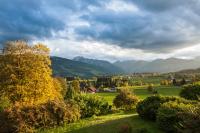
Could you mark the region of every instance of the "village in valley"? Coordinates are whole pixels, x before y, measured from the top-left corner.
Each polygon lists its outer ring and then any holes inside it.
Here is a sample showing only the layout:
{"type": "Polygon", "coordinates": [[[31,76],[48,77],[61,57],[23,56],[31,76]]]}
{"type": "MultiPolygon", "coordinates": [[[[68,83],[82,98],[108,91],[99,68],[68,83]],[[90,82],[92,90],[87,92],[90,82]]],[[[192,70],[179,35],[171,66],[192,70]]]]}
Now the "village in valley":
{"type": "Polygon", "coordinates": [[[0,0],[0,133],[200,133],[200,0],[0,0]]]}

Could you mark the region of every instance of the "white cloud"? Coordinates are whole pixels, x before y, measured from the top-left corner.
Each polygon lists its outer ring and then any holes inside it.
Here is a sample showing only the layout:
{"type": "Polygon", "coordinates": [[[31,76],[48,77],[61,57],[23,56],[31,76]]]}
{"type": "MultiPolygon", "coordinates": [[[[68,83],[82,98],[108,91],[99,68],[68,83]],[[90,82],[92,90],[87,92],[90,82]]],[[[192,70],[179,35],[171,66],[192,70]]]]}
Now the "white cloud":
{"type": "Polygon", "coordinates": [[[131,12],[138,12],[139,10],[137,6],[131,3],[129,3],[119,0],[114,0],[110,1],[107,5],[106,3],[106,9],[112,10],[116,12],[128,12],[126,11],[131,12]]]}
{"type": "Polygon", "coordinates": [[[171,53],[153,53],[144,51],[137,49],[131,48],[133,49],[123,48],[118,46],[94,41],[81,41],[62,39],[51,39],[53,40],[49,40],[41,41],[45,44],[51,49],[51,55],[56,56],[67,58],[73,58],[76,56],[83,56],[89,58],[98,59],[102,59],[107,60],[113,62],[119,60],[145,60],[164,59],[172,57],[173,57],[185,59],[193,58],[199,56],[200,56],[199,50],[200,48],[200,44],[195,46],[191,46],[177,50],[171,53]]]}
{"type": "Polygon", "coordinates": [[[179,58],[188,59],[200,56],[200,51],[199,53],[200,45],[200,44],[196,44],[198,45],[190,46],[177,50],[173,53],[172,52],[172,56],[179,58]]]}

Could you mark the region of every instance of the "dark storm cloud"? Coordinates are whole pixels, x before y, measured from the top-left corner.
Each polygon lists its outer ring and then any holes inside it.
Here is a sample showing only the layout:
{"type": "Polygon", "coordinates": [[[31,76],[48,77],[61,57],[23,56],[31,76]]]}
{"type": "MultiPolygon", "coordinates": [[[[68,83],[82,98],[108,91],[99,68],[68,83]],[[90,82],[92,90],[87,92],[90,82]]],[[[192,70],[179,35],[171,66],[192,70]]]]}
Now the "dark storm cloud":
{"type": "MultiPolygon", "coordinates": [[[[84,40],[89,40],[107,43],[108,44],[117,45],[126,48],[134,48],[156,52],[168,52],[175,49],[185,47],[189,45],[194,45],[200,43],[199,39],[200,33],[199,28],[200,30],[200,0],[144,0],[68,0],[4,0],[0,0],[0,43],[9,40],[21,39],[34,40],[45,38],[50,40],[52,37],[52,31],[55,35],[59,31],[65,31],[72,30],[75,35],[77,42],[84,40]],[[70,26],[80,21],[86,22],[90,25],[70,26]],[[108,6],[112,6],[112,2],[121,2],[121,5],[113,6],[114,10],[107,8],[108,6]],[[132,6],[132,8],[137,8],[137,10],[129,10],[127,6],[132,6]],[[122,11],[123,4],[127,5],[122,11]]],[[[67,35],[65,35],[67,39],[67,35]]]]}
{"type": "Polygon", "coordinates": [[[43,1],[33,0],[4,0],[0,0],[0,41],[1,43],[8,40],[22,39],[31,40],[29,39],[50,37],[52,31],[56,31],[62,29],[63,29],[64,23],[61,22],[54,18],[49,15],[46,14],[42,7],[43,5],[43,1]]]}
{"type": "Polygon", "coordinates": [[[60,15],[62,15],[69,16],[74,14],[72,13],[77,13],[80,11],[86,10],[89,5],[97,6],[101,6],[103,1],[87,0],[82,1],[78,0],[0,0],[0,43],[2,43],[8,40],[24,39],[28,40],[46,38],[51,38],[52,34],[52,32],[55,32],[60,30],[64,30],[65,26],[66,26],[66,22],[57,18],[61,17],[59,18],[65,17],[60,15]]]}
{"type": "Polygon", "coordinates": [[[92,25],[89,27],[84,27],[76,29],[76,31],[82,39],[87,38],[119,45],[119,46],[129,48],[136,48],[156,52],[168,52],[172,50],[190,45],[194,45],[200,42],[199,39],[200,32],[199,31],[200,26],[199,25],[200,20],[199,11],[199,0],[192,0],[187,2],[180,0],[170,0],[166,1],[160,0],[131,0],[133,1],[127,0],[128,2],[136,5],[139,9],[139,11],[135,13],[135,12],[126,11],[122,12],[116,12],[109,10],[102,10],[96,11],[86,15],[82,16],[82,19],[87,20],[92,25]],[[106,29],[97,28],[102,25],[106,25],[106,29]]]}

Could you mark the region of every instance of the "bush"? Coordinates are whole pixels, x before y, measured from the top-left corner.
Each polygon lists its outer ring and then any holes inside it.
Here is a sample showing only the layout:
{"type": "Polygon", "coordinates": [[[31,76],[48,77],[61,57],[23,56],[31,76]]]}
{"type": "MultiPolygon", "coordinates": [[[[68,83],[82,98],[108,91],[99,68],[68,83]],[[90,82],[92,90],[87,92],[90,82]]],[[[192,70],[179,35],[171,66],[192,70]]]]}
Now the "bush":
{"type": "Polygon", "coordinates": [[[189,100],[199,100],[200,94],[200,85],[198,84],[194,84],[196,85],[191,85],[183,86],[185,87],[181,90],[180,95],[182,97],[189,100]]]}
{"type": "Polygon", "coordinates": [[[0,132],[34,132],[36,128],[41,128],[52,127],[58,125],[62,125],[63,123],[67,123],[75,121],[79,119],[80,117],[79,109],[73,105],[69,103],[65,104],[64,102],[56,101],[51,101],[45,104],[34,106],[23,106],[15,105],[10,108],[4,110],[0,115],[1,119],[0,120],[0,132]]]}
{"type": "Polygon", "coordinates": [[[171,83],[167,80],[162,80],[160,84],[161,85],[165,85],[166,86],[170,84],[171,83]]]}
{"type": "Polygon", "coordinates": [[[188,109],[184,112],[178,114],[178,117],[182,120],[179,125],[178,128],[178,132],[187,133],[198,133],[200,130],[200,105],[199,105],[196,107],[190,108],[188,109]]]}
{"type": "Polygon", "coordinates": [[[0,112],[4,110],[6,108],[10,106],[11,106],[11,104],[8,98],[4,97],[0,97],[0,112]]]}
{"type": "Polygon", "coordinates": [[[164,103],[158,110],[157,116],[157,120],[156,120],[158,124],[159,127],[166,132],[172,133],[174,132],[178,132],[178,127],[180,123],[182,120],[180,116],[180,113],[186,112],[187,109],[193,106],[192,104],[186,103],[170,102],[166,102],[168,103],[164,103]]]}
{"type": "Polygon", "coordinates": [[[136,104],[138,102],[138,98],[134,95],[128,90],[126,89],[122,89],[118,95],[117,95],[113,101],[113,103],[116,108],[120,108],[125,110],[129,110],[133,109],[133,108],[136,104]]]}
{"type": "Polygon", "coordinates": [[[140,117],[145,118],[143,119],[156,120],[156,117],[158,109],[163,103],[171,101],[177,101],[179,103],[184,102],[182,103],[186,102],[186,103],[189,101],[180,98],[174,97],[169,97],[155,96],[152,96],[148,97],[142,101],[141,101],[137,104],[136,109],[140,117]]]}
{"type": "Polygon", "coordinates": [[[80,108],[81,114],[81,118],[90,117],[94,115],[99,116],[99,115],[103,115],[109,113],[111,111],[111,107],[108,103],[108,102],[105,101],[101,98],[96,96],[88,95],[78,95],[80,96],[76,96],[74,99],[75,104],[79,104],[78,105],[80,108]]]}
{"type": "Polygon", "coordinates": [[[149,84],[147,88],[147,89],[149,92],[153,92],[154,90],[153,84],[149,84]]]}

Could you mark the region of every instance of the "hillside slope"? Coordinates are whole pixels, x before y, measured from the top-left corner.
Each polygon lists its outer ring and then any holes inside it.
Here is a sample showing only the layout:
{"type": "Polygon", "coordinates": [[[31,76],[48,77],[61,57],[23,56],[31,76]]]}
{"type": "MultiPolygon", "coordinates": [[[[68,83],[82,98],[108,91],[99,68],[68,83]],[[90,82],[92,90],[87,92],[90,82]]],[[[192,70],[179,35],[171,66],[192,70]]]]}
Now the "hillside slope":
{"type": "Polygon", "coordinates": [[[87,77],[98,76],[103,75],[107,75],[116,74],[120,71],[110,71],[110,69],[107,69],[103,67],[86,63],[78,61],[76,61],[64,58],[58,57],[51,57],[53,73],[53,75],[62,76],[72,76],[87,77]]]}
{"type": "Polygon", "coordinates": [[[76,57],[72,60],[77,61],[89,64],[100,67],[110,72],[111,73],[123,73],[124,71],[122,69],[115,65],[109,62],[104,60],[90,59],[84,57],[78,56],[76,57]]]}

